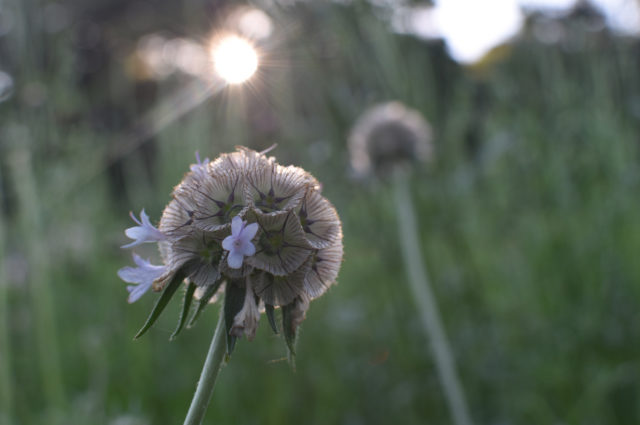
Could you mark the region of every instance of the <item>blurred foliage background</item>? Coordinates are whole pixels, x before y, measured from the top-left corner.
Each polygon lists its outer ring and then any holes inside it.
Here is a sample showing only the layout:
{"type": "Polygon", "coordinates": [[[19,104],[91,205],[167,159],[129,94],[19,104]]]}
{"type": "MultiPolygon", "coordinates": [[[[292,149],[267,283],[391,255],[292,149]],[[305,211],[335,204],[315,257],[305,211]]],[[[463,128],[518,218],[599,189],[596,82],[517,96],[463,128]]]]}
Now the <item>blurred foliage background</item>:
{"type": "MultiPolygon", "coordinates": [[[[326,424],[451,423],[431,355],[405,282],[391,193],[386,182],[353,180],[346,144],[352,123],[373,103],[396,99],[422,112],[435,130],[433,163],[416,168],[411,180],[424,256],[475,424],[636,424],[640,422],[640,197],[640,41],[610,32],[598,12],[584,1],[565,14],[529,13],[519,35],[473,64],[461,65],[451,59],[442,40],[426,40],[392,29],[393,2],[253,2],[270,24],[270,35],[253,34],[263,65],[250,83],[209,93],[207,42],[214,32],[243,30],[230,16],[240,10],[235,2],[146,0],[100,0],[84,1],[4,0],[0,8],[0,424],[182,424],[217,318],[217,304],[208,308],[196,326],[169,343],[180,304],[175,301],[148,335],[132,341],[158,295],[151,294],[131,306],[116,271],[131,262],[123,230],[131,225],[127,213],[145,208],[155,222],[197,152],[212,158],[241,144],[259,150],[276,143],[279,163],[300,165],[317,176],[344,221],[345,258],[337,286],[312,304],[301,332],[296,372],[287,365],[283,343],[263,322],[254,342],[241,341],[217,383],[206,423],[271,424],[293,423],[326,424]]],[[[151,248],[143,256],[159,258],[151,248]]]]}

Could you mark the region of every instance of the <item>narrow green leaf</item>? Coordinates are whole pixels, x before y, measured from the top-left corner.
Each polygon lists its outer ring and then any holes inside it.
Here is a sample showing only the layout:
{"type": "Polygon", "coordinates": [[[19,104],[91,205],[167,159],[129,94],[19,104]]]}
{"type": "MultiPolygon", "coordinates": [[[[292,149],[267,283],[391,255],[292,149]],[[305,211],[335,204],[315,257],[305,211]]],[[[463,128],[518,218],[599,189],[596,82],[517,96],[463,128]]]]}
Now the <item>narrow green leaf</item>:
{"type": "Polygon", "coordinates": [[[170,340],[173,340],[180,332],[183,327],[186,318],[189,312],[196,286],[193,282],[189,281],[188,285],[186,289],[185,294],[183,301],[183,306],[177,327],[176,329],[170,337],[170,340]]]}
{"type": "Polygon", "coordinates": [[[230,332],[234,319],[237,314],[243,307],[246,290],[246,287],[240,287],[236,282],[243,279],[229,279],[226,284],[224,308],[224,315],[227,343],[227,356],[231,355],[234,349],[237,338],[229,333],[230,332]]]}
{"type": "Polygon", "coordinates": [[[203,295],[199,301],[196,309],[194,313],[186,326],[189,328],[195,324],[201,313],[218,290],[223,280],[219,279],[211,285],[207,286],[203,295]]]}
{"type": "Polygon", "coordinates": [[[265,309],[268,320],[271,327],[275,334],[278,334],[277,323],[276,325],[274,306],[269,304],[265,304],[265,309]]]}
{"type": "Polygon", "coordinates": [[[153,325],[175,293],[178,288],[182,283],[184,276],[182,270],[178,270],[175,274],[170,282],[166,287],[153,308],[145,323],[135,336],[134,339],[137,339],[141,336],[153,325]]]}
{"type": "Polygon", "coordinates": [[[295,307],[296,300],[294,302],[282,307],[283,331],[288,350],[288,357],[289,361],[293,368],[295,368],[295,348],[297,337],[297,328],[294,324],[292,320],[292,311],[295,307]]]}

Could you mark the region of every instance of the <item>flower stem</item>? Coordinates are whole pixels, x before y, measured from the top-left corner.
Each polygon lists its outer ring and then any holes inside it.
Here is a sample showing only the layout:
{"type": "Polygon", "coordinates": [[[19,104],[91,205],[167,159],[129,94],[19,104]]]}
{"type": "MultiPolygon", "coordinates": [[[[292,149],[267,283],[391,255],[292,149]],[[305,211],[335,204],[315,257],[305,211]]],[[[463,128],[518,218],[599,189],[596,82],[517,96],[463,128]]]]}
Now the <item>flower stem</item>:
{"type": "Polygon", "coordinates": [[[440,381],[455,424],[460,425],[472,425],[463,391],[456,371],[454,358],[451,352],[425,268],[418,239],[418,230],[414,210],[409,191],[409,180],[405,171],[397,168],[394,175],[394,192],[401,245],[411,291],[418,308],[423,326],[430,341],[440,381]]]}
{"type": "Polygon", "coordinates": [[[212,395],[217,377],[220,370],[226,349],[226,339],[224,333],[224,318],[223,309],[221,308],[220,315],[209,349],[201,374],[197,387],[185,420],[184,425],[200,425],[203,420],[212,395]]]}
{"type": "MultiPolygon", "coordinates": [[[[9,319],[11,316],[9,309],[8,294],[9,290],[7,282],[5,258],[3,254],[5,245],[5,218],[0,210],[0,423],[13,423],[13,404],[14,400],[13,393],[11,360],[12,351],[10,333],[9,319]]],[[[2,183],[0,180],[0,197],[2,197],[2,183]]]]}

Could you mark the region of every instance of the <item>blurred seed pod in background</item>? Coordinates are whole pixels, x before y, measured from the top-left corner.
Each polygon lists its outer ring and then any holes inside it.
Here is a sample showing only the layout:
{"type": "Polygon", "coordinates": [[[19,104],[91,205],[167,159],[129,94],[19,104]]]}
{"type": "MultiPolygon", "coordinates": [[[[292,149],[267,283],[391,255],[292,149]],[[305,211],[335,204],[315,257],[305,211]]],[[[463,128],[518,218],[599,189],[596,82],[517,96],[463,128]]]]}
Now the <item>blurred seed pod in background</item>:
{"type": "Polygon", "coordinates": [[[393,101],[376,105],[367,110],[358,118],[353,127],[348,141],[351,158],[351,164],[357,176],[362,177],[372,174],[382,177],[387,175],[397,166],[403,166],[412,162],[424,162],[430,160],[432,155],[432,147],[431,143],[432,135],[431,127],[419,112],[409,108],[399,102],[393,101]]]}

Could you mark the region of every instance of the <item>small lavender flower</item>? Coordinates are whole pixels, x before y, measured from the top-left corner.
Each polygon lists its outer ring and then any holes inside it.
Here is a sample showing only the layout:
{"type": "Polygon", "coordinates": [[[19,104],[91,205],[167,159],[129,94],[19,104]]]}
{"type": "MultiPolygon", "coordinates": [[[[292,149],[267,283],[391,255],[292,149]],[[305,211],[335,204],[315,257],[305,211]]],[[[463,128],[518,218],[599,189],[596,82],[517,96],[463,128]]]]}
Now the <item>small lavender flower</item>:
{"type": "Polygon", "coordinates": [[[118,271],[118,276],[127,283],[135,283],[138,285],[128,285],[127,290],[130,294],[128,298],[128,303],[133,303],[137,300],[152,287],[153,282],[166,273],[167,269],[165,266],[157,266],[152,264],[147,260],[142,259],[141,257],[134,253],[133,258],[138,267],[124,267],[118,271]]]}
{"type": "Polygon", "coordinates": [[[143,208],[140,215],[141,221],[137,219],[131,211],[130,216],[138,226],[127,228],[125,231],[126,236],[134,240],[134,242],[124,245],[120,248],[129,248],[146,243],[150,243],[162,241],[166,239],[165,235],[151,224],[149,218],[144,209],[143,208]]]}
{"type": "Polygon", "coordinates": [[[250,256],[254,255],[256,250],[255,247],[251,241],[258,231],[258,224],[254,223],[247,225],[247,221],[235,216],[232,221],[231,226],[231,235],[226,237],[222,243],[222,247],[229,252],[227,259],[229,267],[236,269],[239,269],[242,265],[243,260],[245,256],[250,256]]]}
{"type": "Polygon", "coordinates": [[[209,158],[205,158],[204,161],[201,161],[199,154],[200,153],[196,151],[195,155],[196,157],[196,162],[197,163],[190,165],[190,169],[193,174],[201,178],[204,176],[202,175],[207,173],[207,166],[210,162],[209,158]]]}

